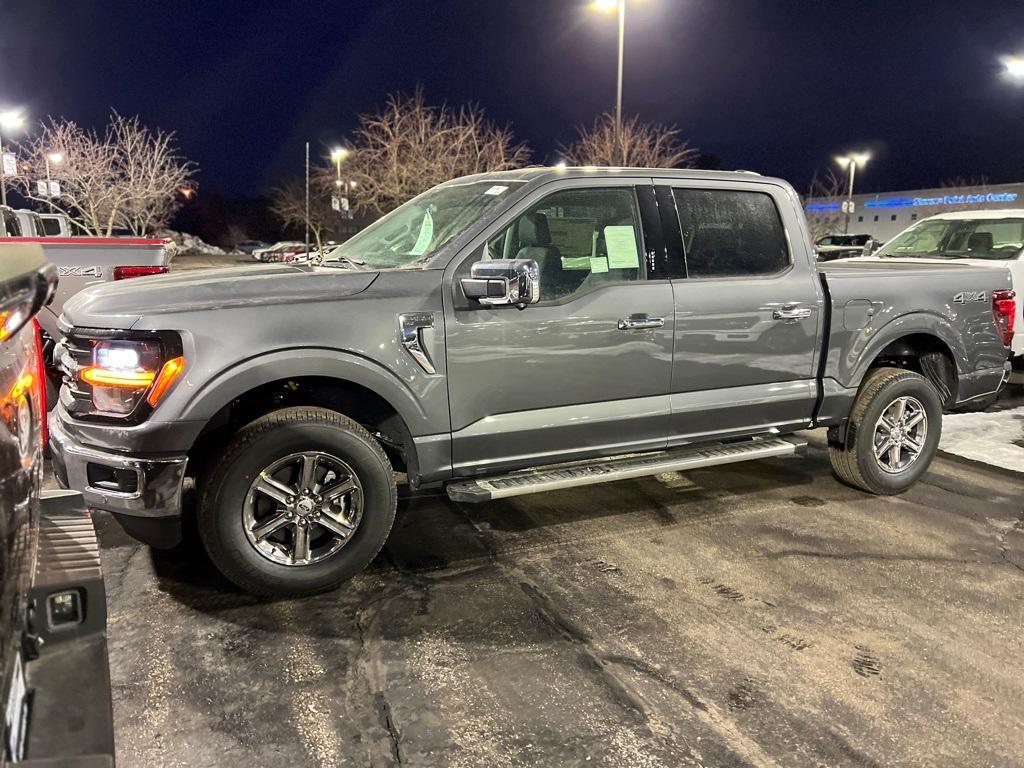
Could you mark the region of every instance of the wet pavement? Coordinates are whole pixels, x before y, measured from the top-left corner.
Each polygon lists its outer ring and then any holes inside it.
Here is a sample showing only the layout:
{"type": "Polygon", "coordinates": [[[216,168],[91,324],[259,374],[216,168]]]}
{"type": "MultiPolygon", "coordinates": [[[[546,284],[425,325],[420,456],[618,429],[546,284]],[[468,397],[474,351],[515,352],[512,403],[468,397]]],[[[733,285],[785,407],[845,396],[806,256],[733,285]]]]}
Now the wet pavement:
{"type": "Polygon", "coordinates": [[[195,546],[159,553],[132,542],[108,516],[98,516],[108,590],[110,647],[119,766],[732,766],[1019,765],[1024,762],[1024,477],[943,456],[922,482],[903,497],[882,499],[842,486],[831,475],[819,432],[807,458],[768,460],[471,506],[454,504],[438,493],[403,494],[395,530],[374,566],[337,592],[302,600],[266,601],[240,594],[222,580],[195,546]]]}

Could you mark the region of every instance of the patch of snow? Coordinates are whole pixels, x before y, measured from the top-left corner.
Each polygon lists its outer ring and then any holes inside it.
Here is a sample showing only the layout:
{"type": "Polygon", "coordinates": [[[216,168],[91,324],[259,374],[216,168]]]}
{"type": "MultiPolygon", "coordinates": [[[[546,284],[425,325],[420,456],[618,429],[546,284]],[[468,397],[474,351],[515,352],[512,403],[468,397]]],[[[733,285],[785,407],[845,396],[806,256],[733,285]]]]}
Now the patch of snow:
{"type": "Polygon", "coordinates": [[[955,414],[943,416],[942,437],[940,443],[940,450],[966,458],[1006,469],[1024,473],[1024,407],[994,412],[955,414]]]}
{"type": "Polygon", "coordinates": [[[159,237],[171,239],[172,243],[171,249],[174,255],[203,256],[216,256],[228,253],[225,249],[207,243],[197,236],[189,233],[179,232],[172,230],[162,230],[157,233],[159,237]]]}

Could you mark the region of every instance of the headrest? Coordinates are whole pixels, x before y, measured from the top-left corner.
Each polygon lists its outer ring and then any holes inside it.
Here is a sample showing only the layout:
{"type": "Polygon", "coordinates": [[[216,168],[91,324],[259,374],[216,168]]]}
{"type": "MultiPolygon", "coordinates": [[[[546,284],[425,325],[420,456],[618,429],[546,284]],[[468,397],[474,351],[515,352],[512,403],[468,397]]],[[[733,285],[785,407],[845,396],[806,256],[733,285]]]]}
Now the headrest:
{"type": "Polygon", "coordinates": [[[975,232],[970,235],[968,242],[968,249],[972,251],[981,251],[988,252],[993,249],[993,235],[989,232],[975,232]]]}
{"type": "Polygon", "coordinates": [[[542,213],[531,213],[523,216],[519,221],[518,232],[520,247],[527,247],[546,246],[551,243],[551,239],[546,215],[542,213]]]}

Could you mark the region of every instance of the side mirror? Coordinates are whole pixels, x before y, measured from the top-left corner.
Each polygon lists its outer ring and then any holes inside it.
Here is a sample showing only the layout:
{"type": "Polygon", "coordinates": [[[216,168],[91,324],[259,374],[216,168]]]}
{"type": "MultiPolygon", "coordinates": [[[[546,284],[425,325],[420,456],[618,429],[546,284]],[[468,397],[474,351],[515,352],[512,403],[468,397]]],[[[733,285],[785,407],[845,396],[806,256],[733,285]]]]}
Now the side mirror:
{"type": "Polygon", "coordinates": [[[865,257],[870,256],[879,248],[881,244],[873,238],[869,238],[863,247],[861,255],[865,257]]]}
{"type": "Polygon", "coordinates": [[[536,261],[524,259],[509,259],[505,260],[487,260],[474,263],[471,267],[470,277],[460,279],[462,289],[467,298],[486,306],[514,305],[521,309],[540,300],[540,284],[539,267],[536,261]]]}

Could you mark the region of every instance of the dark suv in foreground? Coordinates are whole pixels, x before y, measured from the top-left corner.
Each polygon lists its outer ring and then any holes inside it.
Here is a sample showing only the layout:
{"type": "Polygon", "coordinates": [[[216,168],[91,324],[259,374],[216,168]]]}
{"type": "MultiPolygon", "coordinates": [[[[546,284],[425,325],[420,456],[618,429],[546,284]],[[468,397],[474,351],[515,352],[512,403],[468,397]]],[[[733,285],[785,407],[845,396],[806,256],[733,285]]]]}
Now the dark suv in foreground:
{"type": "Polygon", "coordinates": [[[45,377],[39,327],[32,318],[53,296],[57,270],[30,246],[8,250],[0,261],[0,697],[3,714],[3,744],[0,748],[0,766],[12,763],[27,767],[97,768],[113,765],[111,697],[105,635],[106,611],[97,540],[79,493],[64,491],[41,492],[46,424],[45,377]]]}

